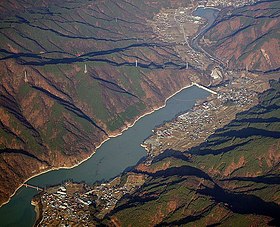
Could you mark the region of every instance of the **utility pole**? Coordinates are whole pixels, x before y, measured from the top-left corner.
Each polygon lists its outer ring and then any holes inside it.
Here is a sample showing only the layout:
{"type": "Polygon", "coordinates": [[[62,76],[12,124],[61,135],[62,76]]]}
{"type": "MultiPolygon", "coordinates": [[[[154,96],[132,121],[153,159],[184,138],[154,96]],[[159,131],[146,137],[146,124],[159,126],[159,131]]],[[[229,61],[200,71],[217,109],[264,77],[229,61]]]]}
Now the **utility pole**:
{"type": "Polygon", "coordinates": [[[135,66],[138,67],[138,60],[136,58],[135,66]]]}

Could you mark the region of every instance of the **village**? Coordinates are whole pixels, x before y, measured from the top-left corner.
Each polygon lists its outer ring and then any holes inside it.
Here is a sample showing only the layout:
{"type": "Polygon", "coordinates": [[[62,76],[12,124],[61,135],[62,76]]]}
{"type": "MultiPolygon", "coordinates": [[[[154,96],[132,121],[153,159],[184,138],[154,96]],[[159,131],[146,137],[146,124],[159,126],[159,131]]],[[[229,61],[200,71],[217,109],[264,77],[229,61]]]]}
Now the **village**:
{"type": "Polygon", "coordinates": [[[97,183],[92,186],[82,183],[67,182],[61,185],[48,188],[38,195],[32,202],[32,204],[38,207],[42,211],[38,215],[40,219],[38,226],[78,226],[77,223],[83,226],[94,226],[93,217],[98,218],[102,218],[115,207],[116,203],[126,194],[132,193],[144,183],[145,177],[143,174],[134,174],[130,173],[124,180],[121,176],[117,177],[110,181],[105,183],[97,183]]]}
{"type": "Polygon", "coordinates": [[[90,193],[95,196],[95,203],[96,209],[94,215],[94,216],[98,218],[102,218],[108,213],[115,208],[115,207],[117,203],[124,195],[133,193],[133,192],[141,186],[145,181],[145,175],[141,174],[132,173],[128,173],[126,177],[119,176],[115,178],[108,182],[99,184],[93,187],[95,188],[88,193],[90,193]]]}
{"type": "Polygon", "coordinates": [[[267,82],[255,78],[245,77],[240,78],[235,78],[228,81],[221,86],[215,88],[216,94],[211,94],[207,99],[197,103],[191,110],[179,116],[174,120],[163,125],[153,131],[153,135],[146,140],[142,145],[147,150],[148,156],[146,161],[146,165],[150,164],[154,157],[168,149],[172,149],[180,151],[185,151],[202,143],[212,134],[218,129],[224,126],[234,119],[237,113],[247,110],[258,103],[258,94],[267,88],[267,82]]]}
{"type": "MultiPolygon", "coordinates": [[[[197,38],[200,33],[197,32],[202,32],[204,27],[206,27],[208,22],[206,18],[201,17],[195,15],[195,11],[199,8],[212,8],[218,10],[222,7],[231,7],[242,6],[256,2],[255,0],[240,0],[236,1],[230,0],[206,0],[202,1],[191,1],[186,7],[172,8],[164,8],[158,13],[154,17],[152,21],[147,21],[153,29],[153,31],[161,41],[175,44],[174,49],[179,55],[186,63],[187,70],[189,66],[203,70],[207,70],[208,67],[213,63],[213,59],[203,50],[196,44],[193,41],[197,38]]],[[[220,59],[218,62],[219,64],[223,64],[220,59]]]]}
{"type": "Polygon", "coordinates": [[[91,195],[87,195],[85,192],[91,188],[85,184],[78,184],[70,182],[66,182],[64,185],[51,187],[45,190],[37,197],[32,201],[34,205],[41,207],[41,220],[38,226],[75,226],[75,223],[80,223],[84,226],[92,226],[91,221],[91,212],[90,205],[93,203],[91,202],[93,198],[91,195]]]}

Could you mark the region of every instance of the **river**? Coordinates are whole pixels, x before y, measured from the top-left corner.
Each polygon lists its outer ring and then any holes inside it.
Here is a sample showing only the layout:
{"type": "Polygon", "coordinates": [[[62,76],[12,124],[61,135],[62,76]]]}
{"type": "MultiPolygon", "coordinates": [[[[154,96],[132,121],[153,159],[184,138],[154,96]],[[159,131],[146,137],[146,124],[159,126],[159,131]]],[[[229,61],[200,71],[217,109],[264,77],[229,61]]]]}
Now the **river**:
{"type": "Polygon", "coordinates": [[[199,52],[201,52],[208,56],[209,58],[217,63],[222,66],[223,64],[220,60],[211,55],[206,51],[199,45],[199,41],[208,30],[213,24],[219,13],[219,10],[214,8],[208,8],[198,7],[193,13],[194,16],[197,16],[205,18],[207,20],[207,24],[203,26],[198,34],[191,40],[190,45],[193,49],[199,52]]]}
{"type": "Polygon", "coordinates": [[[198,42],[198,41],[212,25],[217,17],[219,12],[219,10],[214,8],[208,8],[198,7],[193,13],[194,16],[197,16],[205,18],[207,20],[207,24],[203,26],[197,36],[194,37],[192,41],[192,47],[196,49],[194,50],[200,51],[201,48],[199,47],[198,42]]]}
{"type": "MultiPolygon", "coordinates": [[[[129,167],[135,165],[140,159],[146,155],[145,149],[140,146],[145,139],[151,135],[152,129],[166,121],[172,120],[175,116],[182,112],[189,110],[194,104],[197,99],[205,98],[209,93],[194,86],[189,88],[185,89],[168,100],[165,107],[153,113],[142,118],[132,127],[116,138],[112,138],[103,144],[90,159],[76,167],[71,169],[66,169],[51,171],[31,179],[28,183],[34,185],[41,187],[58,184],[66,180],[71,179],[75,181],[84,181],[88,183],[93,183],[97,181],[110,179],[118,175],[129,167]]],[[[31,199],[37,194],[37,190],[21,187],[12,198],[9,203],[0,208],[0,226],[12,226],[29,227],[33,225],[35,221],[35,213],[34,208],[31,204],[31,199]]],[[[194,15],[207,17],[211,19],[217,10],[206,8],[198,8],[194,15]]],[[[208,21],[212,23],[213,19],[208,21]]]]}

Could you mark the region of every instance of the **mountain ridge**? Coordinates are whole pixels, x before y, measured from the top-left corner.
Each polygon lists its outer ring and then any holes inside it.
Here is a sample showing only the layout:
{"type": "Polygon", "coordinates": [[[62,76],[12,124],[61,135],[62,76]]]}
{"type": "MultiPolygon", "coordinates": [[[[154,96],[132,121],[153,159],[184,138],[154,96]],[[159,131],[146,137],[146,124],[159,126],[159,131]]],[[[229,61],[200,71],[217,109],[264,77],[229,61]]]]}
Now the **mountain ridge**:
{"type": "MultiPolygon", "coordinates": [[[[62,4],[57,1],[46,1],[41,4],[48,7],[33,7],[34,2],[30,0],[30,6],[32,10],[21,7],[22,1],[13,2],[18,4],[18,11],[12,12],[1,21],[1,48],[0,52],[1,82],[0,90],[1,94],[0,155],[1,182],[0,189],[0,203],[7,201],[10,195],[26,180],[33,176],[54,168],[73,166],[88,158],[99,145],[110,136],[114,136],[118,134],[135,121],[138,117],[163,105],[166,99],[177,91],[191,83],[188,75],[195,75],[200,78],[199,73],[195,69],[183,70],[184,66],[181,59],[173,49],[173,44],[160,42],[154,35],[151,28],[144,21],[158,11],[157,6],[169,6],[181,2],[163,3],[157,1],[152,4],[135,2],[133,4],[125,1],[114,3],[107,1],[100,3],[81,0],[75,3],[68,1],[62,4]],[[138,63],[136,68],[136,59],[138,63]]],[[[8,7],[12,2],[1,2],[2,8],[8,7]]],[[[201,75],[202,80],[209,80],[201,75]]]]}

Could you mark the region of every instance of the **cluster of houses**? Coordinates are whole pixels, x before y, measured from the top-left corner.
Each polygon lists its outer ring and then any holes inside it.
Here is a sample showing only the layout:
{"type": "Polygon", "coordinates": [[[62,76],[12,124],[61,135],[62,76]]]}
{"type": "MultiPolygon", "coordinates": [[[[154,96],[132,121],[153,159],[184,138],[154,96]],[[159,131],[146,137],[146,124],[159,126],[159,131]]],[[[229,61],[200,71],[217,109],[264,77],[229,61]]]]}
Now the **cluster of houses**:
{"type": "Polygon", "coordinates": [[[196,24],[202,24],[204,23],[201,17],[197,16],[193,16],[190,8],[183,8],[181,7],[175,11],[174,17],[175,21],[179,23],[192,22],[196,24]]]}
{"type": "Polygon", "coordinates": [[[161,12],[155,16],[152,25],[154,33],[158,34],[162,39],[169,41],[174,41],[174,37],[166,31],[171,28],[175,26],[175,22],[171,16],[174,12],[173,11],[175,10],[171,9],[170,10],[166,10],[163,12],[161,12]]]}
{"type": "Polygon", "coordinates": [[[41,220],[40,225],[45,226],[59,225],[60,226],[71,226],[71,223],[80,223],[84,226],[91,226],[90,219],[90,211],[89,207],[92,203],[88,195],[79,193],[68,193],[68,192],[65,186],[61,186],[45,191],[41,196],[41,202],[43,207],[42,212],[42,216],[41,220]]]}
{"type": "Polygon", "coordinates": [[[129,190],[126,186],[118,187],[113,187],[109,184],[111,183],[103,183],[100,185],[95,187],[93,191],[92,189],[92,193],[97,196],[96,203],[101,207],[100,210],[104,209],[109,210],[107,209],[112,209],[116,204],[117,202],[123,195],[128,193],[130,191],[129,190]]]}
{"type": "Polygon", "coordinates": [[[129,173],[131,174],[127,174],[125,178],[123,178],[119,176],[108,182],[99,184],[94,186],[93,190],[87,193],[89,193],[93,195],[95,199],[94,200],[96,208],[96,212],[94,215],[99,218],[101,218],[113,209],[117,203],[125,194],[129,194],[134,191],[141,186],[144,182],[144,178],[143,174],[129,173]]]}
{"type": "Polygon", "coordinates": [[[238,82],[230,81],[219,89],[219,91],[211,98],[203,102],[198,104],[191,110],[177,117],[177,119],[156,129],[151,137],[144,141],[143,145],[146,149],[149,157],[147,163],[151,161],[156,155],[168,148],[169,141],[171,145],[179,139],[185,138],[186,143],[195,143],[195,141],[203,142],[210,134],[214,133],[216,129],[220,128],[227,120],[227,112],[229,111],[233,113],[240,111],[246,106],[250,106],[257,97],[258,93],[254,89],[250,89],[250,83],[254,84],[253,80],[249,78],[239,78],[238,82]],[[240,88],[240,84],[247,85],[240,88]]]}

